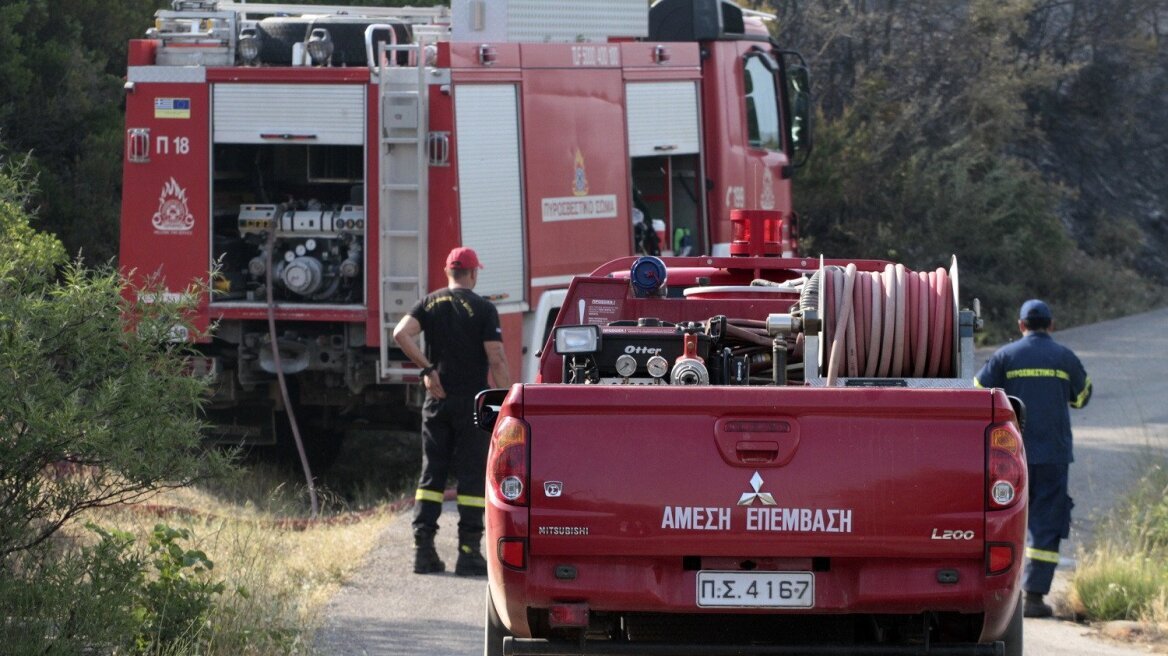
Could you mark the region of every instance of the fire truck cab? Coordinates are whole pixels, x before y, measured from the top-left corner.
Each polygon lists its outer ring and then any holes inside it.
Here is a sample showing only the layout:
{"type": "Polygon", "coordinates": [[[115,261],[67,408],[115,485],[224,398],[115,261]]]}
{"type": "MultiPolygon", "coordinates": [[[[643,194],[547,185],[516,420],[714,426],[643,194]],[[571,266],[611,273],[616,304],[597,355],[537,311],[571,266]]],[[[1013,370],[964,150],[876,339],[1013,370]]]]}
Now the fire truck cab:
{"type": "Polygon", "coordinates": [[[475,290],[498,305],[515,379],[535,379],[539,353],[571,279],[614,257],[633,254],[721,255],[734,238],[729,212],[757,208],[783,213],[775,240],[789,256],[797,243],[790,197],[790,175],[809,151],[807,71],[797,53],[783,51],[768,34],[765,16],[723,0],[661,0],[647,11],[643,0],[455,0],[449,8],[342,7],[177,0],[129,50],[120,265],[138,281],[154,275],[174,294],[197,285],[200,368],[217,380],[209,411],[221,440],[253,444],[273,440],[280,406],[276,371],[287,376],[295,408],[320,435],[337,436],[353,423],[408,427],[420,398],[416,370],[393,344],[391,329],[421,296],[445,284],[443,257],[453,246],[472,246],[485,264],[475,290]]]}

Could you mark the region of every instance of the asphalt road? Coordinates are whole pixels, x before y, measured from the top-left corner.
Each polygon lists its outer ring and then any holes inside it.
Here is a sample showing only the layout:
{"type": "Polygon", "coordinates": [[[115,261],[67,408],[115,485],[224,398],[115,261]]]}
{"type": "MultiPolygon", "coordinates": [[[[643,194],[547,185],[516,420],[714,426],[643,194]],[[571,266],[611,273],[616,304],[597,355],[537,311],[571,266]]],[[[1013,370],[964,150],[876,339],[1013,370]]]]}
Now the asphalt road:
{"type": "Polygon", "coordinates": [[[386,530],[383,541],[372,553],[361,574],[348,584],[328,605],[324,625],[316,637],[316,646],[321,654],[344,656],[387,655],[463,656],[482,653],[484,610],[486,578],[457,577],[453,573],[456,555],[457,511],[452,501],[445,504],[436,543],[447,568],[446,574],[416,575],[412,573],[413,545],[409,510],[404,511],[386,530]]]}
{"type": "MultiPolygon", "coordinates": [[[[1076,504],[1072,538],[1062,549],[1064,559],[1057,574],[1053,601],[1064,593],[1078,546],[1088,543],[1097,519],[1109,511],[1151,458],[1168,453],[1168,383],[1164,374],[1168,369],[1168,309],[1055,333],[1057,339],[1079,353],[1096,388],[1090,406],[1073,414],[1076,437],[1076,461],[1071,470],[1071,492],[1076,504]]],[[[408,511],[387,528],[382,544],[373,552],[361,575],[344,588],[329,604],[323,628],[315,639],[318,653],[343,656],[390,655],[463,656],[482,653],[485,579],[465,579],[452,574],[423,576],[412,574],[412,546],[408,511]]],[[[1125,656],[1149,653],[1143,647],[1107,642],[1090,627],[1056,619],[1025,620],[1027,656],[1125,656]]],[[[437,541],[450,571],[454,570],[456,509],[448,502],[437,541]]],[[[981,351],[977,358],[979,365],[992,351],[981,351]]]]}

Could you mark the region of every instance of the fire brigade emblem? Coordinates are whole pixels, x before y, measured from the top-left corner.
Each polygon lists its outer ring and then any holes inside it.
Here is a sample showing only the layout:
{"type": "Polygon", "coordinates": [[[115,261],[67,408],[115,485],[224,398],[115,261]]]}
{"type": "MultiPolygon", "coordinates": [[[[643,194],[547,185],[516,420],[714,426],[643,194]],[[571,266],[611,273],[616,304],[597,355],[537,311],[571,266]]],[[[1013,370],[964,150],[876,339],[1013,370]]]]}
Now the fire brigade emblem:
{"type": "Polygon", "coordinates": [[[560,481],[546,481],[544,485],[545,496],[553,498],[560,497],[563,490],[563,483],[560,481]]]}
{"type": "Polygon", "coordinates": [[[575,155],[575,161],[573,185],[573,193],[577,196],[584,196],[588,194],[589,190],[585,167],[585,160],[580,150],[576,148],[575,155]]]}
{"type": "Polygon", "coordinates": [[[752,505],[757,500],[761,502],[764,506],[771,506],[778,505],[772,494],[768,493],[760,492],[763,480],[757,471],[755,471],[750,481],[753,492],[742,493],[737,505],[741,506],[752,505]]]}
{"type": "Polygon", "coordinates": [[[774,183],[772,173],[769,168],[764,168],[762,182],[762,187],[759,204],[760,208],[766,210],[770,210],[774,209],[775,205],[774,183]]]}
{"type": "Polygon", "coordinates": [[[162,189],[159,208],[152,218],[152,223],[156,231],[173,233],[188,232],[194,227],[195,219],[189,208],[185,189],[180,186],[172,176],[162,189]]]}

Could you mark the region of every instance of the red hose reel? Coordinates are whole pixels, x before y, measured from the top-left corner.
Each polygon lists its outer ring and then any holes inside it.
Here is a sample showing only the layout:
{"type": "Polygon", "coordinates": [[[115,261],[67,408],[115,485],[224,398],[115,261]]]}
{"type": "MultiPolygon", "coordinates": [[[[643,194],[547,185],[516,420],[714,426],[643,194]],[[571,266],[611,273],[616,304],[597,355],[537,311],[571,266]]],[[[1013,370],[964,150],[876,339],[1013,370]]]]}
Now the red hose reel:
{"type": "Polygon", "coordinates": [[[825,377],[830,386],[838,377],[897,378],[952,378],[957,370],[957,311],[956,262],[949,272],[940,267],[933,271],[912,272],[900,264],[887,264],[883,271],[859,271],[855,265],[825,267],[822,272],[820,305],[824,328],[825,377]]]}

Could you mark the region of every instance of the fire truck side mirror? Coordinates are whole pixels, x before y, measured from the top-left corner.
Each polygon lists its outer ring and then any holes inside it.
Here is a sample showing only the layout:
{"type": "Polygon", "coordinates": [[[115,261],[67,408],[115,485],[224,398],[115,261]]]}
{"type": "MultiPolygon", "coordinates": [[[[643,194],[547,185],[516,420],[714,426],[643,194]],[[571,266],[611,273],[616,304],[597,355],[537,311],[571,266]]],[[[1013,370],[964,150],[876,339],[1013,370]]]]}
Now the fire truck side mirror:
{"type": "Polygon", "coordinates": [[[806,163],[812,150],[812,118],[814,109],[811,94],[811,74],[805,60],[799,52],[787,50],[775,50],[774,54],[779,60],[784,79],[782,80],[786,97],[786,119],[785,124],[789,146],[788,153],[792,168],[797,169],[806,163]]]}
{"type": "Polygon", "coordinates": [[[812,101],[810,91],[810,71],[804,66],[794,66],[788,70],[789,107],[791,116],[790,125],[790,136],[792,147],[792,165],[797,168],[806,163],[812,149],[812,101]]]}
{"type": "Polygon", "coordinates": [[[1015,413],[1017,419],[1018,429],[1020,433],[1023,432],[1026,424],[1027,412],[1025,404],[1020,397],[1013,396],[1007,396],[1015,413]]]}
{"type": "Polygon", "coordinates": [[[481,429],[488,432],[492,432],[497,419],[503,402],[509,390],[501,388],[483,390],[475,396],[474,419],[476,425],[481,429]]]}

